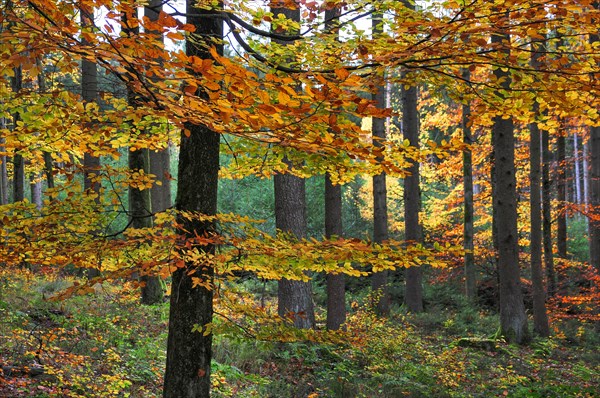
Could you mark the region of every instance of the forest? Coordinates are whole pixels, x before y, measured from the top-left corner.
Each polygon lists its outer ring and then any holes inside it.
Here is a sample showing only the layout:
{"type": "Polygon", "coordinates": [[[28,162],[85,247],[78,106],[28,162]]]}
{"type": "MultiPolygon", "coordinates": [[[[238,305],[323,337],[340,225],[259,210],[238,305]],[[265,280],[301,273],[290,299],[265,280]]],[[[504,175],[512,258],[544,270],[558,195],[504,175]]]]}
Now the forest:
{"type": "Polygon", "coordinates": [[[600,387],[600,3],[592,0],[76,0],[0,0],[0,397],[301,398],[333,397],[597,397],[600,387]]]}

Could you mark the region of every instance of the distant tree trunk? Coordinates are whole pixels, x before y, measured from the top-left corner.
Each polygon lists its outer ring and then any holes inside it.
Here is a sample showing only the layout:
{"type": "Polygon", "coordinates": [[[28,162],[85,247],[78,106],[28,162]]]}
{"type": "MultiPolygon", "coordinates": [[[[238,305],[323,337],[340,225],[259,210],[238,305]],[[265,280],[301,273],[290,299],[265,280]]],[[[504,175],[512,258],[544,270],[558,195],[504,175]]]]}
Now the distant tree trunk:
{"type": "MultiPolygon", "coordinates": [[[[529,123],[530,137],[530,235],[531,275],[533,290],[533,304],[534,332],[541,336],[546,337],[550,334],[549,326],[545,303],[546,295],[543,281],[542,260],[542,238],[541,234],[542,230],[541,213],[541,137],[537,122],[529,123]]],[[[532,45],[533,54],[531,62],[533,68],[538,70],[541,66],[539,60],[542,49],[540,44],[537,43],[532,45]]],[[[535,116],[539,116],[539,105],[536,101],[532,110],[535,116]]]]}
{"type": "MultiPolygon", "coordinates": [[[[23,156],[15,152],[13,159],[13,202],[23,201],[25,197],[25,168],[23,156]]],[[[14,69],[14,75],[11,79],[12,92],[18,93],[22,88],[23,82],[22,69],[19,67],[14,69]]],[[[20,114],[16,112],[13,116],[13,129],[16,129],[17,123],[20,119],[20,114]]]]}
{"type": "MultiPolygon", "coordinates": [[[[515,145],[513,117],[505,118],[501,115],[496,115],[493,120],[493,147],[495,163],[495,176],[496,186],[493,204],[495,210],[498,244],[499,299],[500,311],[501,332],[509,342],[522,343],[528,341],[529,337],[526,314],[523,299],[520,278],[517,220],[517,209],[516,178],[514,160],[514,151],[515,145]]],[[[497,68],[493,72],[497,80],[502,82],[502,88],[510,92],[510,73],[497,68]]],[[[506,34],[492,34],[492,42],[500,45],[504,42],[510,42],[510,36],[506,34]]],[[[507,57],[509,50],[504,50],[507,57]]]]}
{"type": "MultiPolygon", "coordinates": [[[[9,192],[8,190],[9,184],[7,169],[7,165],[8,157],[5,155],[0,155],[0,205],[4,205],[8,204],[9,192]]],[[[4,152],[5,148],[4,147],[5,140],[2,136],[0,139],[0,152],[4,152]]],[[[6,128],[6,118],[0,118],[0,128],[6,128]]]]}
{"type": "Polygon", "coordinates": [[[563,259],[567,258],[567,216],[566,205],[568,200],[567,193],[567,177],[566,173],[567,169],[566,164],[566,141],[564,127],[564,120],[561,118],[561,130],[560,134],[557,138],[557,173],[558,178],[557,189],[558,199],[557,220],[557,241],[558,257],[563,259]]]}
{"type": "MultiPolygon", "coordinates": [[[[54,188],[54,181],[53,160],[50,152],[45,151],[43,152],[44,166],[44,171],[46,178],[47,183],[47,187],[50,189],[54,188]]],[[[45,79],[45,75],[43,70],[43,66],[42,62],[39,57],[36,61],[37,66],[40,72],[38,74],[38,84],[40,93],[45,93],[47,90],[45,79]]]]}
{"type": "Polygon", "coordinates": [[[554,260],[552,238],[551,213],[551,195],[552,185],[550,177],[551,152],[549,145],[549,134],[547,130],[542,130],[542,196],[543,218],[543,240],[544,264],[546,269],[547,287],[547,293],[551,298],[556,292],[556,278],[554,268],[554,260]]]}
{"type": "MultiPolygon", "coordinates": [[[[152,213],[159,210],[154,208],[154,204],[162,204],[163,198],[163,187],[155,184],[151,189],[140,191],[136,188],[130,189],[130,206],[134,223],[131,225],[135,228],[148,228],[153,226],[152,213]],[[153,198],[156,194],[157,198],[153,198]]],[[[140,278],[142,282],[141,294],[141,303],[145,305],[152,305],[162,302],[163,298],[163,292],[161,280],[158,276],[142,273],[140,278]]],[[[147,149],[143,149],[139,151],[129,152],[130,170],[143,170],[145,174],[155,174],[158,180],[162,182],[165,178],[154,172],[157,166],[162,166],[162,163],[153,167],[152,160],[162,160],[156,155],[147,149]]],[[[156,0],[153,0],[149,6],[144,8],[144,14],[152,21],[156,21],[159,15],[152,9],[153,7],[160,8],[162,3],[156,0]]],[[[137,97],[134,93],[130,91],[129,103],[133,106],[141,105],[141,99],[137,97]]],[[[133,33],[137,33],[140,29],[136,28],[133,33]]]]}
{"type": "MultiPolygon", "coordinates": [[[[346,322],[345,287],[345,274],[338,274],[328,273],[326,277],[327,291],[327,313],[326,326],[328,330],[337,330],[346,322]]],[[[325,235],[328,239],[334,236],[342,237],[343,233],[342,210],[342,189],[341,185],[334,185],[328,172],[325,177],[325,235]]],[[[341,7],[335,6],[334,8],[325,10],[325,29],[330,32],[337,32],[339,38],[339,18],[341,14],[341,7]]]]}
{"type": "MultiPolygon", "coordinates": [[[[471,302],[475,302],[477,291],[477,272],[475,267],[474,254],[474,218],[473,185],[472,152],[470,147],[466,147],[463,152],[463,167],[464,205],[463,222],[464,226],[463,241],[463,247],[465,251],[464,260],[465,286],[465,295],[471,302]]],[[[470,105],[466,103],[462,105],[462,118],[463,142],[469,146],[473,144],[471,129],[469,123],[471,112],[470,105]]],[[[471,76],[467,68],[463,73],[463,78],[469,80],[471,76]]]]}
{"type": "Polygon", "coordinates": [[[588,216],[590,199],[589,185],[590,181],[589,170],[589,146],[587,140],[583,140],[582,154],[583,160],[582,159],[583,175],[583,199],[585,215],[586,225],[586,230],[589,237],[590,231],[589,224],[590,220],[588,216]]]}
{"type": "Polygon", "coordinates": [[[30,173],[30,178],[31,202],[35,205],[38,210],[41,210],[43,204],[42,195],[42,185],[38,175],[35,173],[30,173]]]}
{"type": "MultiPolygon", "coordinates": [[[[383,172],[378,175],[373,176],[373,241],[376,243],[381,243],[389,239],[388,222],[387,199],[386,174],[383,172]]],[[[372,275],[372,288],[375,295],[374,300],[374,307],[376,312],[380,315],[387,316],[390,310],[390,302],[388,282],[389,271],[385,270],[372,275]]],[[[372,118],[372,135],[375,146],[381,146],[380,140],[386,140],[386,132],[385,119],[381,118],[372,118]]],[[[385,86],[381,83],[377,88],[377,92],[372,95],[372,99],[378,108],[386,108],[386,103],[385,86]]],[[[372,29],[375,34],[382,32],[382,14],[374,14],[372,17],[372,29]]]]}
{"type": "MultiPolygon", "coordinates": [[[[403,193],[404,203],[405,237],[408,245],[422,242],[422,229],[419,218],[421,207],[420,174],[420,168],[418,160],[410,160],[411,165],[408,169],[410,175],[404,178],[404,189],[403,193]]],[[[417,107],[417,99],[418,95],[417,88],[413,86],[408,88],[402,86],[402,122],[404,139],[409,141],[411,146],[419,149],[419,119],[417,107]]],[[[414,266],[406,269],[406,285],[404,302],[410,312],[419,312],[423,311],[423,300],[422,271],[421,267],[414,266]]]]}
{"type": "MultiPolygon", "coordinates": [[[[98,98],[97,66],[95,62],[86,59],[82,59],[81,64],[81,90],[83,103],[96,102],[98,98]]],[[[96,204],[100,202],[99,194],[100,190],[100,184],[92,180],[91,175],[99,173],[100,167],[100,158],[91,154],[86,152],[83,159],[84,179],[84,191],[88,193],[96,195],[95,200],[96,204]]],[[[82,28],[93,25],[93,9],[87,9],[82,7],[80,10],[81,14],[81,22],[82,28]]],[[[89,268],[82,272],[89,278],[99,277],[100,270],[93,268],[89,268]]],[[[93,125],[89,125],[85,128],[92,129],[93,125]]]]}
{"type": "MultiPolygon", "coordinates": [[[[300,240],[305,237],[307,228],[306,215],[305,180],[290,174],[277,174],[274,178],[274,186],[275,206],[276,228],[286,233],[290,233],[300,240]]],[[[315,326],[314,306],[312,296],[312,286],[311,282],[282,279],[278,281],[278,316],[292,321],[295,327],[307,329],[315,326]]],[[[293,21],[300,21],[300,5],[294,9],[284,8],[272,8],[273,15],[283,14],[287,18],[293,21]]],[[[274,40],[279,43],[283,42],[274,40]]]]}
{"type": "MultiPolygon", "coordinates": [[[[328,273],[326,281],[327,283],[327,316],[326,325],[328,330],[337,330],[345,323],[346,319],[345,294],[345,281],[344,274],[338,274],[328,273]]],[[[333,185],[329,174],[326,174],[325,179],[325,235],[328,239],[333,236],[337,236],[341,237],[343,235],[342,212],[342,192],[341,185],[333,185]]]]}
{"type": "MultiPolygon", "coordinates": [[[[589,204],[590,212],[594,217],[589,219],[589,238],[590,264],[600,273],[600,126],[594,126],[590,128],[589,149],[590,156],[589,189],[590,200],[589,204]]],[[[590,34],[589,39],[590,44],[596,44],[600,40],[597,30],[594,34],[590,34]]],[[[596,1],[593,3],[596,10],[600,9],[600,3],[596,1]]]]}
{"type": "MultiPolygon", "coordinates": [[[[167,345],[167,357],[163,393],[163,398],[209,398],[212,349],[212,333],[205,334],[193,331],[195,325],[202,327],[213,321],[213,291],[202,286],[193,287],[190,270],[195,270],[194,276],[208,281],[212,283],[214,272],[211,264],[196,264],[188,262],[182,267],[173,272],[170,298],[169,331],[167,345]]],[[[182,132],[179,161],[176,209],[212,215],[217,213],[217,198],[219,159],[219,135],[204,126],[186,123],[185,127],[189,132],[189,137],[182,132]]],[[[186,52],[188,56],[197,56],[202,59],[212,58],[205,44],[216,45],[218,53],[223,54],[223,44],[212,42],[211,38],[222,39],[223,35],[222,19],[206,17],[214,11],[196,8],[196,1],[188,0],[186,4],[188,12],[193,12],[187,18],[187,23],[196,27],[195,34],[186,41],[186,52]]],[[[192,240],[197,236],[210,235],[216,229],[212,222],[189,221],[184,217],[179,217],[178,222],[183,226],[179,231],[183,238],[192,240]]],[[[213,244],[196,247],[201,251],[213,253],[215,248],[213,244]]]]}
{"type": "Polygon", "coordinates": [[[579,147],[579,143],[578,134],[575,132],[573,135],[573,154],[575,170],[574,186],[576,201],[577,204],[580,205],[583,203],[582,197],[581,180],[581,172],[580,165],[581,159],[579,147]]]}

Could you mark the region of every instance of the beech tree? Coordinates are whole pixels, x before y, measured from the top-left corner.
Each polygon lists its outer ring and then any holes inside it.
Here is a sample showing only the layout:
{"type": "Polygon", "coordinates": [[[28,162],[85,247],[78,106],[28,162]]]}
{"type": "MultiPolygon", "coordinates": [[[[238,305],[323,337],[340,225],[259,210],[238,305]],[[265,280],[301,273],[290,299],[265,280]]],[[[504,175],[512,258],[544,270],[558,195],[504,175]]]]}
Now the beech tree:
{"type": "MultiPolygon", "coordinates": [[[[169,328],[163,398],[209,398],[212,350],[212,333],[208,327],[212,321],[213,313],[213,282],[214,270],[211,262],[197,263],[192,261],[183,264],[172,273],[172,288],[170,297],[169,328]],[[193,282],[193,278],[198,278],[202,283],[197,287],[193,282]]],[[[206,215],[214,215],[217,211],[217,199],[220,135],[204,125],[189,121],[182,132],[179,158],[177,195],[175,204],[176,210],[196,212],[206,215]]],[[[189,13],[187,22],[195,28],[193,35],[189,35],[186,41],[186,55],[206,59],[211,59],[210,48],[216,48],[217,55],[223,53],[223,29],[222,20],[216,17],[217,10],[206,10],[198,8],[194,1],[188,1],[186,5],[189,13]]],[[[197,238],[205,238],[216,232],[214,222],[188,218],[180,216],[178,221],[179,227],[178,233],[191,247],[200,252],[211,253],[216,249],[213,243],[203,244],[197,238]]],[[[200,91],[197,95],[206,95],[200,91]]]]}

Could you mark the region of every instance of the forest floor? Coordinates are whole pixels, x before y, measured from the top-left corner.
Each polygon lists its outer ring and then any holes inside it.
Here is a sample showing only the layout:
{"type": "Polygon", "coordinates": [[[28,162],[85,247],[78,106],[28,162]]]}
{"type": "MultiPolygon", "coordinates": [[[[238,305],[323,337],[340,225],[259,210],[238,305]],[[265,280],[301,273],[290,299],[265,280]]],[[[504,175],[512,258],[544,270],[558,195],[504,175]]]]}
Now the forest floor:
{"type": "MultiPolygon", "coordinates": [[[[600,396],[600,336],[591,324],[575,319],[552,320],[553,337],[535,340],[527,346],[510,345],[497,338],[498,320],[494,313],[467,304],[447,285],[429,286],[426,292],[427,313],[415,315],[407,314],[398,306],[390,319],[378,319],[369,308],[367,293],[349,296],[349,319],[344,332],[296,332],[273,322],[273,284],[249,280],[234,288],[222,289],[216,310],[213,371],[213,397],[272,397],[276,398],[333,397],[591,397],[600,396]],[[238,299],[227,300],[228,295],[238,299]]],[[[139,290],[131,282],[97,285],[92,293],[55,301],[49,300],[58,292],[72,284],[72,279],[41,270],[35,273],[24,270],[20,272],[1,271],[0,279],[0,398],[21,397],[160,397],[165,359],[168,312],[168,303],[151,306],[139,305],[139,290]]],[[[317,285],[317,305],[322,297],[317,285]]],[[[316,314],[323,321],[324,312],[316,314]]]]}

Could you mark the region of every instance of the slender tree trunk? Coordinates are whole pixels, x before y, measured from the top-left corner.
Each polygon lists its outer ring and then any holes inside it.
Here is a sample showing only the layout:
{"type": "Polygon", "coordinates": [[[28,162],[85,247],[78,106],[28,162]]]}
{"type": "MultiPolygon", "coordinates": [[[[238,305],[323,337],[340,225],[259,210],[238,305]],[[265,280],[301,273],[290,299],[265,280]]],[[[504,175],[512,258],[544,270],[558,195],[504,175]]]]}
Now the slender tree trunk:
{"type": "MultiPolygon", "coordinates": [[[[419,218],[421,207],[420,174],[420,168],[418,160],[410,160],[411,164],[408,170],[411,174],[404,178],[404,189],[403,193],[404,203],[405,237],[409,245],[418,243],[422,243],[422,229],[419,218]]],[[[412,87],[406,88],[402,86],[402,122],[404,139],[409,140],[411,147],[419,148],[419,120],[417,106],[417,98],[418,96],[417,87],[412,87]]],[[[406,285],[404,302],[410,312],[422,312],[423,306],[422,268],[417,266],[406,269],[406,285]]]]}
{"type": "MultiPolygon", "coordinates": [[[[96,102],[98,98],[97,66],[95,62],[86,59],[82,59],[81,64],[81,92],[84,103],[96,102]]],[[[100,184],[93,180],[92,176],[98,173],[100,169],[100,158],[91,154],[86,152],[83,161],[84,183],[84,190],[87,194],[91,194],[95,195],[95,202],[99,204],[100,200],[99,196],[100,188],[100,184]]],[[[93,9],[81,8],[81,23],[82,29],[93,25],[93,9]]],[[[91,268],[81,271],[89,278],[99,277],[101,271],[95,268],[91,268]]],[[[93,129],[93,122],[84,127],[88,129],[93,129]]]]}
{"type": "Polygon", "coordinates": [[[543,240],[544,264],[546,269],[547,287],[547,293],[551,298],[556,292],[556,278],[554,268],[554,260],[552,238],[551,213],[551,195],[552,185],[550,175],[551,153],[549,145],[549,134],[547,130],[542,130],[542,196],[543,218],[543,240]]]}
{"type": "MultiPolygon", "coordinates": [[[[8,204],[9,192],[9,183],[7,169],[7,165],[8,157],[5,155],[0,155],[0,205],[4,205],[8,204]]],[[[5,150],[4,146],[5,140],[2,136],[0,139],[0,152],[4,152],[5,150]]],[[[6,128],[6,118],[0,118],[1,123],[0,128],[6,128]]]]}
{"type": "MultiPolygon", "coordinates": [[[[387,199],[386,174],[383,171],[381,174],[373,176],[373,215],[374,219],[373,230],[373,241],[379,244],[389,239],[388,222],[387,199]]],[[[388,276],[389,272],[387,270],[376,273],[372,275],[372,287],[374,294],[374,307],[376,312],[380,315],[387,316],[390,310],[390,302],[388,282],[388,276]]],[[[386,132],[385,119],[381,118],[373,118],[372,123],[372,134],[375,147],[380,145],[380,140],[386,140],[386,132]]],[[[381,83],[377,88],[377,92],[373,94],[372,98],[378,108],[386,108],[386,103],[385,86],[381,83]]],[[[372,17],[372,29],[375,34],[382,32],[381,21],[382,23],[382,14],[374,14],[372,17]]]]}
{"type": "Polygon", "coordinates": [[[42,185],[38,175],[35,173],[31,173],[29,179],[30,179],[31,201],[36,207],[39,210],[41,210],[43,204],[42,195],[42,185]]]}
{"type": "Polygon", "coordinates": [[[583,160],[582,159],[583,175],[583,199],[585,215],[586,225],[586,230],[589,236],[590,232],[589,221],[590,220],[588,216],[590,199],[589,184],[590,180],[589,173],[589,163],[588,159],[589,155],[589,146],[587,140],[583,140],[582,154],[583,160]]]}
{"type": "MultiPolygon", "coordinates": [[[[167,356],[163,394],[163,398],[209,398],[212,349],[212,333],[193,332],[195,326],[203,327],[213,321],[213,291],[203,286],[193,287],[190,271],[195,271],[194,276],[208,281],[212,284],[214,272],[211,264],[197,264],[187,261],[184,268],[180,268],[173,272],[170,298],[169,331],[167,345],[167,356]]],[[[219,159],[219,135],[204,126],[187,123],[185,127],[189,132],[189,137],[182,132],[179,158],[178,181],[176,205],[177,210],[213,215],[217,213],[217,198],[219,159]]],[[[193,14],[187,17],[187,23],[196,27],[195,35],[186,41],[186,54],[204,59],[212,58],[206,47],[207,42],[217,46],[217,51],[222,55],[223,49],[222,44],[211,43],[211,38],[221,39],[223,35],[222,19],[205,17],[213,11],[196,8],[196,1],[188,0],[186,9],[193,14]]],[[[202,222],[179,217],[178,222],[183,226],[179,231],[183,238],[193,242],[195,237],[209,235],[214,231],[215,226],[210,222],[202,222]]],[[[197,249],[212,254],[216,248],[212,245],[197,245],[197,249]]]]}
{"type": "MultiPolygon", "coordinates": [[[[589,187],[589,191],[590,199],[589,204],[590,212],[593,217],[589,218],[589,238],[590,264],[600,273],[600,126],[594,126],[590,128],[589,149],[590,156],[589,187]]],[[[596,44],[599,40],[598,29],[594,34],[590,34],[589,39],[590,44],[596,44]]],[[[600,10],[600,2],[596,1],[593,4],[596,10],[600,10]]]]}
{"type": "MultiPolygon", "coordinates": [[[[529,126],[530,134],[530,255],[531,275],[533,290],[533,304],[534,332],[540,336],[547,337],[550,333],[548,320],[545,303],[546,295],[543,281],[542,260],[542,246],[541,197],[541,137],[537,122],[533,121],[529,126]]],[[[532,45],[533,54],[531,62],[533,68],[538,69],[541,67],[539,60],[542,49],[540,44],[536,43],[532,45]]],[[[535,102],[533,110],[535,116],[539,116],[539,104],[535,102]]]]}
{"type": "MultiPolygon", "coordinates": [[[[473,190],[473,181],[472,152],[470,147],[466,147],[463,153],[463,167],[464,205],[463,222],[464,226],[463,241],[463,246],[465,251],[464,262],[465,284],[465,296],[472,302],[476,301],[477,289],[477,272],[475,267],[474,254],[474,213],[473,190]]],[[[471,112],[470,105],[466,103],[462,105],[462,116],[463,142],[469,146],[473,144],[471,129],[469,124],[471,112]]],[[[468,69],[463,72],[463,77],[467,80],[471,79],[468,69]]]]}
{"type": "MultiPolygon", "coordinates": [[[[500,310],[501,332],[509,342],[523,343],[528,341],[529,337],[526,314],[523,299],[520,278],[517,220],[517,209],[516,178],[514,160],[514,154],[515,142],[513,121],[511,117],[507,118],[499,115],[493,118],[493,148],[496,165],[495,170],[496,187],[493,202],[496,217],[498,248],[499,298],[500,310]]],[[[498,81],[503,81],[502,88],[508,92],[510,88],[510,74],[498,68],[493,72],[498,81]]],[[[506,34],[494,34],[491,41],[498,44],[510,42],[510,36],[506,34]]],[[[504,50],[507,57],[509,50],[504,50]]]]}
{"type": "MultiPolygon", "coordinates": [[[[47,187],[50,189],[54,188],[54,181],[53,160],[50,152],[45,151],[43,152],[44,166],[44,171],[46,178],[47,183],[47,187]]],[[[42,62],[39,57],[36,61],[37,66],[40,72],[38,74],[38,84],[40,93],[45,93],[47,90],[44,71],[42,62]]]]}
{"type": "MultiPolygon", "coordinates": [[[[326,326],[328,330],[338,330],[346,322],[345,287],[345,274],[338,274],[328,273],[326,277],[327,291],[327,313],[326,326]]],[[[333,236],[341,237],[343,234],[342,211],[342,189],[341,185],[334,185],[331,180],[329,173],[325,174],[325,235],[328,240],[333,236]]],[[[335,6],[334,8],[325,10],[325,29],[329,32],[337,32],[339,37],[339,18],[341,14],[341,7],[335,6]]]]}
{"type": "MultiPolygon", "coordinates": [[[[557,222],[557,254],[559,258],[567,259],[567,217],[566,204],[568,200],[567,195],[567,182],[566,151],[566,140],[563,129],[557,139],[557,170],[558,182],[557,187],[558,197],[557,222]]],[[[561,127],[564,127],[564,120],[561,120],[561,127]]]]}
{"type": "MultiPolygon", "coordinates": [[[[25,168],[23,156],[16,152],[13,158],[13,202],[23,201],[25,197],[25,168]]],[[[11,79],[11,84],[13,92],[18,93],[22,88],[23,82],[22,69],[19,67],[14,69],[14,75],[11,79]]],[[[20,114],[16,112],[13,116],[13,129],[16,129],[17,123],[20,119],[20,114]]]]}
{"type": "Polygon", "coordinates": [[[573,154],[575,170],[574,186],[576,201],[577,204],[580,205],[583,203],[582,197],[581,180],[581,171],[580,166],[581,158],[579,148],[579,143],[578,134],[575,132],[573,136],[573,154]]]}

